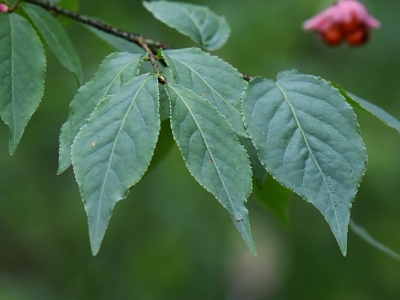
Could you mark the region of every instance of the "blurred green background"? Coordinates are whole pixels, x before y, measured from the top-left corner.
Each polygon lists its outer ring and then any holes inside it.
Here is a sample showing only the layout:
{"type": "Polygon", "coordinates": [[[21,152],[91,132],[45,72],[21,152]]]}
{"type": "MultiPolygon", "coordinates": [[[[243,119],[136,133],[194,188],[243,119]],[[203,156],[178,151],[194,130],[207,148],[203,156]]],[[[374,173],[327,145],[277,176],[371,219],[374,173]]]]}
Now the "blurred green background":
{"type": "MultiPolygon", "coordinates": [[[[342,257],[335,240],[322,216],[315,208],[293,194],[289,202],[289,224],[286,229],[277,218],[251,197],[248,205],[258,256],[252,257],[227,213],[212,196],[198,185],[188,172],[175,145],[163,161],[132,189],[127,199],[117,204],[99,254],[95,258],[91,255],[85,214],[72,169],[57,177],[58,137],[60,128],[67,116],[69,104],[77,89],[74,77],[59,64],[47,48],[48,60],[45,97],[29,124],[13,157],[8,156],[8,127],[0,124],[0,224],[0,299],[233,299],[338,299],[400,299],[400,263],[372,248],[350,231],[347,258],[342,257]]],[[[225,16],[233,31],[226,46],[214,53],[245,73],[274,79],[278,72],[292,68],[333,81],[363,98],[379,105],[400,119],[400,8],[398,0],[364,1],[370,11],[382,24],[382,28],[373,32],[370,43],[361,48],[328,48],[312,34],[301,31],[302,22],[330,4],[330,0],[194,0],[190,2],[207,5],[214,11],[225,16]]],[[[363,113],[356,110],[369,157],[367,170],[352,209],[352,217],[375,237],[395,250],[400,251],[400,183],[400,138],[397,132],[363,113]]],[[[192,42],[156,20],[142,6],[140,1],[117,0],[111,1],[82,0],[79,4],[79,12],[99,18],[113,25],[177,47],[194,46],[192,42]]],[[[71,23],[67,30],[82,59],[86,81],[92,77],[102,59],[114,50],[80,25],[71,23]]]]}

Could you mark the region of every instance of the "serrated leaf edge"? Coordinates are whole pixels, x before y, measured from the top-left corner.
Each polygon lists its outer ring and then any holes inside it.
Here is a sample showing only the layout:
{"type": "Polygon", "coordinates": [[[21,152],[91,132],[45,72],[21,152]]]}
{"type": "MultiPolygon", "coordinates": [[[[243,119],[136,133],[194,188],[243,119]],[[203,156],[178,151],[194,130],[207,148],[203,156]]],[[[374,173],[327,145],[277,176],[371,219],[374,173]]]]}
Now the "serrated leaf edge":
{"type": "MultiPolygon", "coordinates": [[[[93,256],[97,255],[98,251],[99,252],[102,241],[104,238],[106,231],[108,227],[109,221],[111,219],[113,207],[117,204],[116,203],[122,200],[126,199],[132,187],[141,180],[148,169],[151,163],[151,160],[154,154],[154,151],[158,141],[159,133],[160,135],[160,131],[159,129],[157,136],[157,141],[154,148],[152,152],[151,159],[150,157],[149,162],[146,168],[141,175],[139,179],[126,189],[124,196],[124,197],[121,198],[116,200],[114,205],[111,209],[110,214],[107,220],[107,226],[98,246],[97,249],[92,247],[92,252],[93,256]]],[[[85,198],[84,198],[81,190],[79,186],[79,191],[82,199],[84,203],[84,208],[87,216],[89,214],[87,210],[85,198]]],[[[77,138],[77,137],[82,130],[87,124],[88,122],[83,126],[82,126],[75,138],[73,144],[74,144],[77,138]]],[[[141,75],[152,75],[154,76],[149,76],[146,80],[146,81],[157,75],[154,74],[147,73],[141,75]]],[[[74,171],[74,176],[77,183],[78,181],[77,176],[75,170],[74,171]]],[[[105,97],[100,101],[96,107],[96,109],[99,105],[101,101],[102,102],[108,97],[105,97]]],[[[157,84],[157,95],[159,101],[159,89],[157,84]]],[[[71,155],[72,165],[74,165],[74,162],[73,155],[71,155]]],[[[114,141],[113,149],[114,149],[115,143],[114,141]]],[[[128,80],[128,82],[124,84],[124,85],[130,82],[128,80]]],[[[88,120],[89,122],[90,120],[91,116],[88,120]]],[[[140,87],[142,88],[144,84],[140,87]]],[[[104,180],[103,182],[103,187],[104,185],[104,180]]],[[[71,150],[73,149],[71,146],[71,150]]],[[[92,112],[91,117],[93,114],[92,112]]]]}
{"type": "MultiPolygon", "coordinates": [[[[27,19],[19,15],[18,16],[22,17],[36,34],[37,39],[38,38],[39,42],[42,47],[41,48],[44,60],[42,83],[40,91],[41,91],[41,96],[40,94],[39,100],[36,106],[32,111],[28,119],[27,117],[27,122],[24,127],[18,140],[15,140],[15,126],[14,127],[14,131],[13,135],[10,126],[9,122],[8,124],[2,117],[3,122],[9,127],[10,136],[9,143],[9,155],[13,155],[16,149],[29,122],[31,118],[38,108],[44,95],[44,90],[45,76],[47,68],[47,62],[42,42],[41,42],[39,37],[36,32],[35,28],[31,25],[27,19]],[[11,138],[14,137],[13,139],[11,138]]],[[[10,12],[9,16],[10,24],[12,24],[11,19],[12,14],[10,12]]],[[[13,113],[13,119],[15,120],[15,113],[13,113]]],[[[11,40],[14,41],[13,40],[12,35],[11,36],[11,40]]],[[[12,70],[11,74],[15,74],[12,70]]],[[[13,48],[13,42],[12,42],[11,43],[13,48]]],[[[12,82],[15,82],[14,81],[12,78],[12,82]]],[[[12,26],[11,26],[11,32],[12,30],[12,26]]],[[[11,98],[14,99],[14,96],[11,98]]],[[[13,75],[12,76],[13,79],[13,75]]],[[[15,125],[15,121],[14,122],[15,125]]]]}
{"type": "MultiPolygon", "coordinates": [[[[86,125],[88,121],[92,116],[94,112],[100,103],[108,96],[107,94],[110,89],[116,80],[123,72],[127,68],[137,59],[133,59],[121,69],[113,79],[109,85],[107,89],[103,95],[99,100],[95,107],[87,119],[85,124],[80,128],[70,146],[70,150],[71,162],[69,166],[61,170],[58,167],[57,175],[61,174],[71,166],[72,162],[72,146],[75,141],[76,136],[80,133],[81,129],[86,125]]],[[[90,80],[80,87],[72,100],[69,105],[69,110],[67,120],[62,124],[61,130],[68,122],[69,117],[71,112],[72,106],[73,103],[77,94],[88,88],[87,87],[86,84],[90,82],[94,78],[96,77],[104,63],[110,56],[118,54],[122,54],[126,53],[130,55],[135,55],[138,53],[120,52],[115,52],[106,56],[103,61],[100,65],[98,71],[94,75],[91,80],[90,80]]],[[[140,66],[144,59],[146,54],[142,54],[139,60],[137,69],[137,73],[132,78],[136,77],[140,71],[140,66]]],[[[61,141],[61,133],[60,131],[59,140],[59,157],[60,159],[61,141]]]]}
{"type": "MultiPolygon", "coordinates": [[[[198,78],[208,86],[211,90],[217,94],[219,98],[223,100],[223,102],[227,104],[227,106],[231,108],[238,113],[242,120],[243,115],[241,110],[234,107],[231,103],[224,98],[211,86],[203,78],[200,74],[186,64],[179,60],[178,61],[181,63],[194,73],[195,73],[198,78]]],[[[239,76],[236,77],[243,79],[238,70],[230,64],[217,56],[212,55],[209,53],[205,52],[198,48],[194,47],[190,47],[188,48],[178,49],[181,50],[193,50],[197,52],[196,54],[199,53],[204,54],[211,58],[219,60],[222,63],[233,69],[234,72],[229,72],[229,74],[233,74],[237,73],[239,76]]],[[[168,66],[170,69],[171,74],[175,81],[176,81],[176,79],[172,71],[172,67],[168,66]]],[[[225,116],[224,117],[225,119],[231,127],[233,130],[233,127],[231,123],[227,120],[225,116]]],[[[239,133],[234,130],[235,133],[245,137],[249,137],[243,135],[239,133]]],[[[169,59],[178,60],[174,58],[172,58],[166,53],[166,56],[170,57],[169,58],[169,59]]],[[[207,99],[214,108],[216,107],[207,99]]],[[[239,102],[237,103],[241,104],[241,99],[239,98],[239,102]]],[[[244,132],[246,132],[246,130],[243,125],[244,132]]],[[[198,95],[195,91],[191,90],[197,95],[198,95]]],[[[247,85],[245,85],[244,89],[245,89],[247,85]]],[[[164,50],[163,52],[162,50],[163,54],[164,56],[164,50]]],[[[165,59],[166,63],[168,62],[165,59]]]]}
{"type": "MultiPolygon", "coordinates": [[[[215,196],[208,188],[198,181],[192,172],[190,168],[187,168],[192,177],[206,190],[212,194],[218,201],[221,205],[223,207],[229,212],[229,209],[217,198],[215,196]]],[[[250,166],[249,156],[247,152],[244,147],[240,142],[233,130],[232,130],[238,143],[242,148],[246,154],[247,161],[250,166]]],[[[247,200],[250,195],[252,191],[252,184],[250,184],[250,189],[248,193],[247,192],[247,197],[244,197],[243,206],[247,203],[247,200]]],[[[174,89],[175,93],[177,93],[184,103],[188,110],[191,114],[195,121],[195,118],[189,108],[187,107],[185,102],[178,92],[174,89]]],[[[224,118],[228,125],[231,125],[227,121],[225,117],[210,103],[212,107],[218,114],[224,118]]],[[[173,138],[182,154],[182,150],[179,145],[176,139],[173,133],[173,138]]],[[[203,134],[201,134],[208,151],[210,154],[212,156],[204,137],[203,134]]],[[[251,247],[248,245],[253,254],[256,255],[255,247],[251,247]]],[[[229,196],[229,201],[234,209],[236,215],[237,213],[235,208],[229,196]]],[[[253,241],[252,236],[246,236],[249,241],[253,241]]],[[[170,105],[170,116],[172,113],[172,105],[170,105]]],[[[229,195],[228,191],[226,190],[225,185],[223,185],[227,195],[229,195]]],[[[242,231],[245,232],[243,225],[241,223],[242,231]]],[[[194,91],[187,89],[191,92],[198,96],[194,91]]],[[[215,168],[218,169],[214,162],[214,159],[212,159],[215,168]]],[[[251,232],[250,221],[249,223],[249,232],[251,232]]],[[[251,167],[250,168],[251,177],[253,175],[251,167]]],[[[245,206],[245,211],[249,214],[247,209],[245,206]]],[[[208,101],[206,99],[202,98],[204,101],[208,101]]],[[[171,121],[171,128],[173,126],[171,121]]],[[[173,88],[170,84],[168,85],[173,88]]],[[[185,163],[186,165],[186,161],[184,158],[185,163]]],[[[183,88],[188,89],[186,87],[183,88]]],[[[218,174],[220,174],[219,172],[218,170],[218,174]]],[[[200,128],[199,126],[196,127],[200,128]]],[[[197,126],[197,120],[196,123],[197,126]]],[[[254,246],[254,241],[253,244],[254,246]]]]}
{"type": "MultiPolygon", "coordinates": [[[[293,75],[309,76],[319,81],[321,81],[328,85],[332,88],[338,91],[343,100],[347,105],[353,112],[354,120],[356,125],[357,131],[361,138],[365,155],[366,160],[368,160],[368,156],[366,152],[366,147],[364,142],[361,136],[361,132],[359,124],[356,115],[352,106],[346,101],[345,97],[341,94],[340,90],[327,81],[322,78],[318,76],[302,74],[296,71],[293,75]]],[[[270,79],[265,79],[260,76],[256,76],[250,81],[249,81],[247,85],[243,91],[241,99],[242,115],[243,122],[245,126],[247,132],[247,127],[246,119],[243,112],[243,98],[248,88],[249,83],[258,80],[268,80],[273,81],[275,85],[278,80],[274,81],[270,79]]],[[[268,166],[266,165],[260,160],[261,163],[267,171],[270,176],[282,186],[288,189],[292,192],[300,196],[307,202],[312,203],[303,196],[293,189],[283,184],[274,176],[271,173],[268,166]]],[[[364,170],[353,195],[351,199],[349,199],[350,203],[349,211],[350,210],[362,181],[362,177],[365,175],[366,167],[364,170]]],[[[343,255],[346,256],[347,250],[347,243],[343,247],[339,243],[339,247],[343,255]]],[[[258,153],[260,151],[254,143],[248,131],[247,133],[251,140],[258,153]]],[[[287,74],[291,74],[292,71],[283,71],[278,74],[278,78],[281,73],[287,74]]],[[[349,226],[350,218],[349,216],[349,220],[347,223],[347,227],[349,226]]],[[[326,221],[325,215],[323,216],[326,221]]],[[[258,158],[260,156],[257,154],[258,158]]],[[[335,213],[336,216],[336,210],[335,213]]]]}

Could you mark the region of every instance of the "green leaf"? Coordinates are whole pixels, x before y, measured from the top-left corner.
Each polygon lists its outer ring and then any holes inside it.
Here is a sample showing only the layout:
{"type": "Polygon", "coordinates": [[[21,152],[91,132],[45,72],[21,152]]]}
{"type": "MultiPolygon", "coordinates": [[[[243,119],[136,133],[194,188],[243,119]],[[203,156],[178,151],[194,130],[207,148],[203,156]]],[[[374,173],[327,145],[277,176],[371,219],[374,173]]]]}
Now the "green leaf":
{"type": "Polygon", "coordinates": [[[64,172],[71,164],[71,146],[81,127],[86,124],[87,120],[99,102],[108,95],[112,94],[118,91],[122,85],[138,74],[140,64],[143,60],[143,56],[139,54],[119,53],[113,53],[106,57],[93,79],[88,82],[80,88],[71,103],[69,115],[67,120],[62,126],[60,136],[59,163],[58,174],[64,172]]]}
{"type": "Polygon", "coordinates": [[[111,34],[105,32],[91,26],[84,26],[98,37],[119,51],[124,52],[134,53],[138,53],[140,54],[144,53],[144,50],[142,49],[137,45],[124,39],[111,34]]]}
{"type": "Polygon", "coordinates": [[[34,29],[26,19],[14,13],[2,13],[0,16],[0,114],[3,121],[9,126],[10,137],[9,151],[11,155],[15,150],[20,140],[26,126],[32,115],[38,106],[43,95],[44,87],[44,80],[46,65],[46,60],[43,47],[39,38],[34,29]]]}
{"type": "Polygon", "coordinates": [[[266,176],[265,182],[261,186],[257,184],[253,185],[253,191],[252,195],[263,205],[273,212],[278,218],[284,226],[288,226],[288,203],[291,192],[286,188],[281,185],[275,180],[270,176],[266,176]]]}
{"type": "Polygon", "coordinates": [[[82,82],[82,69],[79,57],[77,53],[69,39],[67,34],[64,29],[53,16],[41,7],[27,3],[24,3],[23,8],[39,32],[62,65],[75,74],[75,75],[80,85],[82,82]]]}
{"type": "Polygon", "coordinates": [[[201,185],[215,196],[218,200],[229,212],[234,223],[253,254],[255,254],[255,246],[251,235],[247,209],[244,204],[251,191],[251,169],[246,153],[229,125],[223,117],[208,101],[189,90],[177,84],[167,84],[166,89],[171,101],[171,125],[173,134],[189,170],[193,176],[201,185]]]}
{"type": "Polygon", "coordinates": [[[163,51],[163,55],[167,63],[170,67],[176,83],[180,84],[193,91],[208,100],[229,122],[236,133],[243,136],[247,136],[241,116],[241,104],[240,99],[246,84],[239,72],[229,64],[219,58],[206,53],[199,49],[195,48],[190,48],[186,49],[170,50],[163,51]]]}
{"type": "Polygon", "coordinates": [[[74,171],[84,203],[88,218],[91,246],[93,255],[97,254],[111,215],[113,208],[117,201],[126,198],[129,188],[139,181],[148,167],[155,148],[160,128],[157,81],[157,76],[145,74],[134,78],[123,86],[118,92],[103,99],[96,108],[88,122],[80,131],[76,138],[72,147],[72,155],[74,171]]]}
{"type": "Polygon", "coordinates": [[[331,84],[336,87],[345,98],[350,105],[363,111],[375,117],[380,120],[385,124],[390,127],[394,128],[396,130],[400,133],[400,121],[391,115],[381,108],[355,95],[351,93],[344,91],[343,88],[336,84],[331,84]]]}
{"type": "Polygon", "coordinates": [[[153,2],[143,2],[145,8],[153,14],[156,18],[170,27],[175,29],[179,32],[189,37],[203,48],[211,51],[216,50],[225,44],[230,34],[230,28],[223,16],[219,16],[212,12],[207,7],[179,2],[163,1],[155,1],[153,2]]]}
{"type": "Polygon", "coordinates": [[[244,93],[243,100],[243,114],[249,135],[259,152],[260,160],[272,176],[279,182],[301,196],[320,210],[328,223],[344,256],[347,249],[347,234],[350,215],[350,209],[365,170],[367,158],[365,147],[359,132],[359,127],[354,113],[352,109],[339,92],[323,79],[312,76],[286,72],[279,75],[276,82],[258,77],[250,82],[244,93]]]}
{"type": "Polygon", "coordinates": [[[397,253],[385,245],[376,240],[362,227],[358,225],[352,220],[350,220],[350,227],[355,234],[357,235],[366,242],[375,248],[389,256],[399,261],[400,261],[400,254],[397,253]]]}

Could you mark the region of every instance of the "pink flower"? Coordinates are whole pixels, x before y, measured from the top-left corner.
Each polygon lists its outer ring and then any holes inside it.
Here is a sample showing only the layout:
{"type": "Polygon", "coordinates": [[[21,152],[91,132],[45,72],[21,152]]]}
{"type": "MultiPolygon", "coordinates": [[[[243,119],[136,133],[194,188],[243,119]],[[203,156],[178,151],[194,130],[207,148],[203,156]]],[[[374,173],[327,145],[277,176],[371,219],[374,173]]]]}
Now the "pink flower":
{"type": "Polygon", "coordinates": [[[4,4],[0,4],[0,13],[5,12],[9,11],[8,10],[8,6],[4,4]]]}
{"type": "Polygon", "coordinates": [[[316,31],[325,42],[330,45],[337,45],[346,40],[351,46],[363,45],[368,41],[369,35],[369,30],[373,28],[377,28],[381,25],[376,19],[369,15],[367,10],[364,5],[357,0],[338,0],[338,1],[317,15],[303,23],[303,29],[307,31],[316,31]]]}

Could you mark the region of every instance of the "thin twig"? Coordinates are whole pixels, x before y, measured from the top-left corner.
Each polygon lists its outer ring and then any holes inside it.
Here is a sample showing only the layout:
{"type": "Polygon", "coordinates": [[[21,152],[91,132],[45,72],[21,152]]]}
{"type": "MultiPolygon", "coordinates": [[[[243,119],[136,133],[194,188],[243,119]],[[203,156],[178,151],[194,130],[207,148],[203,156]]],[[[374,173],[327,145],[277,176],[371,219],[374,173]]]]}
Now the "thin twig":
{"type": "Polygon", "coordinates": [[[165,84],[166,83],[166,79],[160,72],[157,63],[157,59],[153,52],[147,43],[146,39],[140,36],[138,39],[138,42],[141,47],[147,52],[149,60],[150,60],[151,64],[157,75],[158,80],[161,84],[165,84]]]}
{"type": "Polygon", "coordinates": [[[160,42],[145,38],[138,34],[132,33],[109,25],[103,22],[99,21],[78,13],[65,9],[53,4],[46,2],[35,0],[26,0],[26,1],[42,7],[43,8],[79,22],[83,23],[96,28],[107,33],[109,33],[134,43],[141,47],[142,45],[141,41],[144,39],[147,45],[151,46],[151,47],[167,49],[168,46],[160,42]]]}
{"type": "MultiPolygon", "coordinates": [[[[159,48],[166,49],[170,48],[166,44],[153,40],[145,38],[138,34],[133,33],[111,26],[103,22],[96,20],[84,15],[65,9],[51,3],[37,0],[24,0],[34,4],[40,6],[45,9],[64,16],[68,18],[76,21],[90,26],[98,29],[102,31],[116,36],[126,40],[134,43],[140,47],[148,53],[148,57],[153,67],[157,74],[160,83],[165,83],[166,81],[165,77],[160,73],[158,67],[156,54],[159,48]]],[[[255,77],[242,73],[243,80],[249,81],[255,77]]],[[[19,0],[16,0],[12,5],[18,5],[19,0]]]]}

